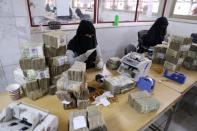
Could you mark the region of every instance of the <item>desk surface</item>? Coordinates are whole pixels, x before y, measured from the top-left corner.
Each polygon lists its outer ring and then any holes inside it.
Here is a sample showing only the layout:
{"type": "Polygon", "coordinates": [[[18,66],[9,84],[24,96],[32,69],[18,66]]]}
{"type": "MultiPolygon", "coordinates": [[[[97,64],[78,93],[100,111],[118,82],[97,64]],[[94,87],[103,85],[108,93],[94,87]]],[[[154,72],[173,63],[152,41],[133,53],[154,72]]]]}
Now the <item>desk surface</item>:
{"type": "MultiPolygon", "coordinates": [[[[108,129],[110,131],[134,131],[139,130],[144,128],[154,121],[168,109],[178,100],[181,95],[181,94],[169,88],[166,88],[166,86],[158,82],[156,82],[156,86],[154,92],[153,91],[153,96],[160,101],[161,105],[158,111],[146,114],[140,114],[135,111],[127,102],[129,93],[123,94],[118,96],[118,102],[116,102],[112,103],[109,107],[105,107],[101,106],[99,107],[102,113],[108,129]]],[[[34,101],[33,101],[27,98],[23,98],[18,101],[21,101],[27,103],[31,105],[38,106],[45,109],[58,116],[60,123],[59,122],[59,127],[60,131],[64,131],[68,130],[68,117],[70,112],[75,110],[64,110],[61,103],[60,102],[57,98],[56,96],[52,96],[48,95],[38,100],[34,101]]],[[[0,109],[1,109],[11,102],[11,101],[7,93],[3,93],[1,94],[0,95],[0,109]]],[[[88,80],[94,79],[94,75],[99,72],[93,70],[89,70],[88,73],[88,80]]],[[[88,83],[90,84],[89,85],[100,87],[99,86],[95,81],[92,81],[88,83]]],[[[129,92],[133,92],[137,90],[135,89],[131,91],[129,92]]]]}
{"type": "Polygon", "coordinates": [[[177,83],[174,81],[168,79],[162,76],[163,74],[163,66],[161,65],[153,64],[149,73],[149,77],[150,76],[156,80],[156,81],[160,82],[166,86],[175,90],[178,91],[178,92],[183,94],[188,91],[191,87],[191,85],[195,83],[196,81],[197,83],[197,71],[193,71],[187,70],[183,68],[181,68],[179,72],[185,74],[187,77],[185,84],[181,84],[177,83]]]}

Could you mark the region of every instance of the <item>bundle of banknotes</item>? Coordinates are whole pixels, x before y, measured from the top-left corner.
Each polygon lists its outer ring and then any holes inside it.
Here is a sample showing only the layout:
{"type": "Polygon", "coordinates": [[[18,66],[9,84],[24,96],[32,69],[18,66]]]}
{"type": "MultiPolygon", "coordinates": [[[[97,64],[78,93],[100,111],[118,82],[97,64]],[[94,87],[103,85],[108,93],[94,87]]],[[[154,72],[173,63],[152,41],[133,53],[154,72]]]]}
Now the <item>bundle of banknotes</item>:
{"type": "Polygon", "coordinates": [[[121,63],[121,62],[120,58],[116,57],[112,57],[107,61],[106,65],[109,69],[114,70],[118,69],[121,63]]]}
{"type": "Polygon", "coordinates": [[[69,131],[107,131],[107,126],[106,128],[105,122],[102,116],[101,112],[99,112],[97,107],[95,106],[91,106],[86,109],[88,110],[82,110],[74,112],[71,113],[69,119],[69,131]]]}
{"type": "Polygon", "coordinates": [[[164,64],[165,60],[165,56],[168,46],[168,44],[160,44],[162,45],[158,45],[154,47],[153,58],[152,59],[153,63],[160,64],[164,64]]]}
{"type": "Polygon", "coordinates": [[[57,66],[61,66],[65,64],[68,64],[67,56],[64,55],[62,56],[51,57],[46,59],[47,61],[47,65],[50,67],[57,66]]]}
{"type": "Polygon", "coordinates": [[[64,109],[69,109],[78,107],[77,106],[76,99],[73,98],[71,93],[67,91],[59,90],[56,92],[56,95],[61,102],[62,102],[64,109]]]}
{"type": "Polygon", "coordinates": [[[197,70],[197,44],[192,44],[189,51],[188,52],[187,56],[184,60],[183,65],[186,69],[193,70],[197,70]]]}
{"type": "Polygon", "coordinates": [[[25,76],[27,80],[34,80],[46,78],[50,78],[49,72],[49,68],[46,68],[42,70],[34,70],[30,69],[32,70],[27,70],[23,71],[24,75],[25,76]]]}
{"type": "Polygon", "coordinates": [[[67,64],[63,64],[65,65],[58,66],[54,66],[49,68],[50,72],[51,79],[52,78],[53,78],[57,76],[62,74],[64,71],[68,70],[70,66],[67,64]]]}
{"type": "Polygon", "coordinates": [[[186,57],[192,43],[192,39],[189,37],[173,36],[172,35],[171,40],[169,44],[169,47],[166,52],[166,60],[164,64],[164,67],[170,70],[173,70],[174,71],[179,69],[182,65],[185,58],[186,57]]]}
{"type": "Polygon", "coordinates": [[[86,71],[86,64],[82,62],[78,62],[76,61],[71,67],[68,71],[68,80],[74,81],[83,82],[85,81],[86,71]]]}
{"type": "Polygon", "coordinates": [[[23,43],[25,44],[21,44],[20,50],[21,54],[21,59],[26,58],[26,59],[39,58],[44,58],[43,45],[43,43],[23,43]]]}
{"type": "Polygon", "coordinates": [[[46,66],[45,62],[45,58],[33,58],[31,59],[27,58],[23,58],[19,60],[19,63],[22,70],[26,70],[30,69],[39,70],[44,69],[46,66]]]}
{"type": "Polygon", "coordinates": [[[152,97],[148,92],[144,91],[137,91],[139,92],[130,93],[128,97],[128,101],[129,103],[137,112],[142,113],[147,113],[158,110],[160,106],[160,105],[159,101],[152,97]]]}
{"type": "Polygon", "coordinates": [[[33,100],[35,100],[47,94],[48,92],[49,83],[49,79],[47,78],[42,78],[44,79],[35,80],[27,81],[24,87],[23,87],[25,91],[25,93],[27,96],[28,97],[33,100]]]}
{"type": "Polygon", "coordinates": [[[67,45],[60,46],[59,48],[50,47],[49,45],[44,45],[44,54],[46,58],[49,58],[58,56],[62,56],[66,54],[67,49],[67,45]]]}
{"type": "Polygon", "coordinates": [[[43,40],[44,44],[48,46],[48,47],[52,47],[57,49],[58,48],[67,44],[67,34],[65,32],[61,31],[53,31],[43,34],[43,40]]]}
{"type": "Polygon", "coordinates": [[[131,89],[135,87],[134,86],[135,82],[130,78],[126,76],[122,75],[118,75],[120,76],[113,77],[109,77],[105,78],[104,83],[104,89],[108,90],[109,92],[110,90],[113,95],[117,95],[125,92],[126,91],[131,89]]]}

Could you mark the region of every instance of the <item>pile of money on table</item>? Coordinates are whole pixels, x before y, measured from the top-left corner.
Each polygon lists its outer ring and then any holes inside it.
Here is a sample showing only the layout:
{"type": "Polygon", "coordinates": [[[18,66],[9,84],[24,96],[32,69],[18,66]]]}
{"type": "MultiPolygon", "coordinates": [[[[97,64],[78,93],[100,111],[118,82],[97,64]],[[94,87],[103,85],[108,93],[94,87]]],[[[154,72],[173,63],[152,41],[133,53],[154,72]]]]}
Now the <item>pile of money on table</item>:
{"type": "Polygon", "coordinates": [[[86,109],[88,110],[84,110],[76,111],[71,113],[69,119],[69,131],[107,131],[107,126],[106,128],[105,122],[102,116],[101,112],[99,112],[97,107],[95,106],[91,106],[86,109]]]}
{"type": "Polygon", "coordinates": [[[170,44],[169,42],[169,47],[166,52],[166,60],[164,64],[164,66],[165,68],[173,71],[178,70],[181,66],[183,62],[185,57],[186,57],[187,53],[188,52],[190,47],[192,43],[192,41],[191,37],[172,36],[171,39],[170,44]]]}
{"type": "Polygon", "coordinates": [[[197,70],[197,44],[192,44],[188,52],[187,56],[184,60],[183,65],[186,69],[193,70],[197,70]]]}
{"type": "Polygon", "coordinates": [[[57,82],[57,86],[58,92],[56,93],[57,97],[61,100],[65,109],[74,108],[85,109],[90,104],[89,97],[89,91],[87,85],[87,83],[85,83],[86,79],[85,80],[86,72],[86,64],[82,62],[78,62],[76,61],[71,67],[70,69],[63,73],[61,77],[57,82]],[[62,99],[63,98],[65,99],[62,99]]]}
{"type": "Polygon", "coordinates": [[[43,44],[41,43],[25,43],[21,48],[21,57],[19,61],[20,65],[21,70],[22,69],[24,77],[24,81],[23,86],[25,93],[30,99],[35,100],[39,98],[48,93],[49,81],[50,78],[49,71],[48,67],[46,66],[44,53],[43,52],[43,44]]]}
{"type": "Polygon", "coordinates": [[[113,77],[109,77],[105,78],[104,83],[104,89],[110,91],[112,91],[110,92],[114,95],[117,95],[125,92],[126,91],[130,90],[130,89],[134,88],[135,83],[132,79],[128,77],[123,75],[118,75],[120,76],[113,77]]]}
{"type": "Polygon", "coordinates": [[[128,97],[128,102],[131,106],[132,107],[138,112],[141,113],[146,113],[158,110],[160,106],[160,105],[159,101],[152,97],[148,92],[144,91],[137,91],[139,92],[130,93],[128,97]]]}
{"type": "Polygon", "coordinates": [[[168,46],[168,44],[161,44],[159,45],[158,45],[154,47],[153,58],[152,59],[153,63],[160,64],[162,64],[163,65],[165,61],[165,57],[168,46]]]}
{"type": "Polygon", "coordinates": [[[61,31],[50,31],[50,32],[43,34],[44,48],[44,52],[46,59],[47,64],[49,67],[50,74],[51,78],[50,77],[52,87],[49,88],[53,90],[52,92],[54,92],[57,80],[59,79],[62,73],[63,72],[69,69],[69,65],[67,61],[68,61],[66,56],[65,56],[67,48],[67,35],[65,32],[61,31]]]}
{"type": "Polygon", "coordinates": [[[114,70],[118,69],[121,63],[121,62],[120,58],[116,57],[112,57],[107,61],[106,65],[109,69],[114,70]]]}

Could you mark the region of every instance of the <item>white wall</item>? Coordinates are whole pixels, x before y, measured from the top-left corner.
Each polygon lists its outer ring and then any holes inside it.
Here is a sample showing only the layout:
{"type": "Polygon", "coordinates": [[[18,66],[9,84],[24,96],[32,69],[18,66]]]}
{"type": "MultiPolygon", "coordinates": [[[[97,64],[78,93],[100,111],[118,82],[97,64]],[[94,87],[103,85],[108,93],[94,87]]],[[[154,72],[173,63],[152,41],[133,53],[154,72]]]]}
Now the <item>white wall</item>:
{"type": "Polygon", "coordinates": [[[169,21],[168,33],[169,32],[171,34],[179,35],[184,36],[190,36],[192,32],[193,33],[197,33],[197,24],[193,24],[181,22],[169,21]]]}

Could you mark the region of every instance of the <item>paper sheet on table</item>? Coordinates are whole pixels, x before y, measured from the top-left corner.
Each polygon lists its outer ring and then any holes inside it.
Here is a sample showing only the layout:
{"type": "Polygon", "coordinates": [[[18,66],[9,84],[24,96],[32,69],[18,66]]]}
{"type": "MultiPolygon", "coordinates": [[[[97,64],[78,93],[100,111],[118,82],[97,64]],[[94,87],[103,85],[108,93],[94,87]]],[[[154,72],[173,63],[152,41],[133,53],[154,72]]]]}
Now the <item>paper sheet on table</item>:
{"type": "Polygon", "coordinates": [[[80,116],[73,118],[74,131],[75,130],[82,128],[87,127],[87,125],[86,120],[84,116],[80,116]]]}
{"type": "Polygon", "coordinates": [[[105,107],[110,105],[110,103],[107,98],[115,97],[110,93],[112,92],[109,91],[104,92],[102,95],[96,97],[94,102],[92,103],[95,104],[97,106],[101,104],[105,106],[105,107]]]}
{"type": "Polygon", "coordinates": [[[63,101],[62,102],[62,103],[67,105],[71,103],[71,102],[65,100],[63,101]]]}

